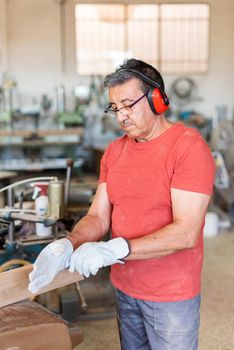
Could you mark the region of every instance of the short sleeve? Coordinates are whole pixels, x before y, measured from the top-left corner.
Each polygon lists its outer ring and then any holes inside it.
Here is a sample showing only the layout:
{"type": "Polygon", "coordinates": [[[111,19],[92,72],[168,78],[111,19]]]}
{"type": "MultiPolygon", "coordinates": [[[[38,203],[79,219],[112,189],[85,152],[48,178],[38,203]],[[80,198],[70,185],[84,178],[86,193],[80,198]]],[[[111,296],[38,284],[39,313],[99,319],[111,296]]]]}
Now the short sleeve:
{"type": "Polygon", "coordinates": [[[110,152],[110,145],[105,151],[101,159],[100,164],[100,171],[98,183],[100,184],[101,183],[106,182],[108,172],[108,168],[107,164],[108,162],[108,156],[110,152]]]}
{"type": "Polygon", "coordinates": [[[213,191],[214,178],[215,172],[215,165],[213,157],[210,150],[208,146],[200,136],[195,143],[189,145],[185,143],[180,144],[176,157],[173,175],[172,177],[171,186],[173,188],[212,195],[213,191]]]}

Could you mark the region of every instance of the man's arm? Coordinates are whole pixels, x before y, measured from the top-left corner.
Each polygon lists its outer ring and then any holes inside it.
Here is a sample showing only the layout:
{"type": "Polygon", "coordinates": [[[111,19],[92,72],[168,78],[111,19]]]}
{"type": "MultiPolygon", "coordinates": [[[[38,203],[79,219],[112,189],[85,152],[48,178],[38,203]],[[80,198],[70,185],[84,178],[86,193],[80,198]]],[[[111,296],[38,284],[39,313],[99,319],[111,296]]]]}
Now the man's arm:
{"type": "MultiPolygon", "coordinates": [[[[29,274],[30,283],[28,288],[33,293],[35,293],[50,283],[54,278],[58,272],[69,266],[69,262],[74,250],[83,243],[100,240],[108,231],[110,225],[111,205],[106,190],[106,184],[103,183],[98,186],[97,191],[92,204],[88,213],[74,228],[72,232],[67,237],[55,241],[47,245],[41,252],[33,265],[33,271],[29,274]]],[[[95,243],[85,243],[91,245],[95,243]]]]}
{"type": "Polygon", "coordinates": [[[66,237],[72,242],[74,249],[75,249],[85,242],[90,242],[99,241],[108,231],[110,227],[111,215],[112,206],[109,200],[106,188],[106,183],[102,183],[98,185],[97,190],[92,203],[89,209],[87,214],[77,223],[70,234],[66,237]]]}
{"type": "Polygon", "coordinates": [[[170,254],[174,252],[188,248],[193,248],[196,244],[203,225],[205,214],[209,203],[210,197],[209,195],[181,190],[171,188],[172,209],[173,215],[173,223],[172,223],[153,233],[142,238],[134,239],[129,241],[131,248],[131,253],[125,260],[156,258],[170,254]]]}
{"type": "MultiPolygon", "coordinates": [[[[171,189],[171,195],[173,218],[173,222],[159,230],[144,237],[127,241],[120,237],[112,239],[106,242],[91,242],[82,244],[72,255],[70,262],[70,273],[76,270],[87,277],[91,274],[95,275],[101,267],[109,266],[118,263],[123,263],[123,259],[128,260],[159,258],[163,256],[168,255],[181,250],[195,247],[204,222],[204,218],[209,202],[210,196],[204,194],[174,189],[171,189]]],[[[98,230],[96,231],[98,238],[98,230]]],[[[82,237],[86,237],[85,233],[82,237]]]]}

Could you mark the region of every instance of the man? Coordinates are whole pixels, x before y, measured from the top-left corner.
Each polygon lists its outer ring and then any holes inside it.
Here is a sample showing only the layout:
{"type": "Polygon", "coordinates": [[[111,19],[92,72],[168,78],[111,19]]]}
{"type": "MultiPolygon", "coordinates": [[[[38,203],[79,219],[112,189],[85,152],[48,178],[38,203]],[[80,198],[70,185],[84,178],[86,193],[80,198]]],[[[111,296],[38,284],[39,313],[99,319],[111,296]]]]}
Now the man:
{"type": "Polygon", "coordinates": [[[110,104],[106,111],[115,116],[125,135],[115,140],[107,147],[101,162],[99,184],[92,204],[86,216],[79,221],[67,238],[52,243],[44,249],[38,258],[31,276],[30,290],[34,292],[50,282],[57,272],[69,265],[70,272],[77,270],[87,277],[91,274],[95,275],[102,266],[111,266],[111,280],[117,291],[118,317],[122,350],[129,350],[195,350],[198,346],[198,337],[200,306],[200,290],[203,255],[203,240],[202,233],[205,215],[212,192],[215,168],[210,150],[198,132],[181,124],[173,124],[165,118],[164,113],[169,107],[169,101],[165,93],[163,79],[156,69],[144,62],[134,59],[129,59],[116,71],[105,78],[104,84],[109,90],[110,104]],[[106,242],[99,242],[109,231],[111,227],[112,239],[106,242]]]}

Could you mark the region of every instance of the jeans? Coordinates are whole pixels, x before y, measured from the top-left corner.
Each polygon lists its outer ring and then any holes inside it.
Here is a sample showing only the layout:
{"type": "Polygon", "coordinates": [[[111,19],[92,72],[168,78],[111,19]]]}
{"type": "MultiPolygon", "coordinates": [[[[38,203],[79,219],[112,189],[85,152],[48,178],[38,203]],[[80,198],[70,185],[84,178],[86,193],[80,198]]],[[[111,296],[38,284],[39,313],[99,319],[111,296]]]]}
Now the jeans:
{"type": "Polygon", "coordinates": [[[200,294],[192,299],[183,301],[171,302],[155,302],[140,300],[129,296],[117,289],[117,299],[118,319],[121,347],[122,350],[198,350],[198,333],[200,322],[200,294]]]}

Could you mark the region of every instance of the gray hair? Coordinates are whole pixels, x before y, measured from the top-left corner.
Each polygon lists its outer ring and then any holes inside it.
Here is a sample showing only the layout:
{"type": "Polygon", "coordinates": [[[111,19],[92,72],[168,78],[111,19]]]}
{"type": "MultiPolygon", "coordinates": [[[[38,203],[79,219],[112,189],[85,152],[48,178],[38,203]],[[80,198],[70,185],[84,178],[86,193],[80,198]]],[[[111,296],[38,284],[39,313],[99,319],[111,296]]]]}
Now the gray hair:
{"type": "Polygon", "coordinates": [[[155,81],[156,84],[160,86],[160,88],[164,93],[164,83],[163,79],[161,75],[157,70],[157,69],[143,61],[135,59],[129,59],[124,61],[124,63],[112,73],[107,75],[104,80],[104,86],[108,88],[119,85],[123,84],[131,79],[136,78],[139,80],[142,92],[147,92],[152,85],[149,83],[142,80],[137,74],[133,72],[134,71],[139,72],[139,74],[143,74],[146,78],[148,77],[151,81],[155,81]],[[127,70],[132,70],[131,72],[127,70]]]}

